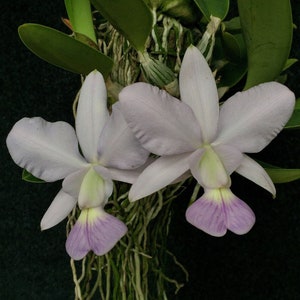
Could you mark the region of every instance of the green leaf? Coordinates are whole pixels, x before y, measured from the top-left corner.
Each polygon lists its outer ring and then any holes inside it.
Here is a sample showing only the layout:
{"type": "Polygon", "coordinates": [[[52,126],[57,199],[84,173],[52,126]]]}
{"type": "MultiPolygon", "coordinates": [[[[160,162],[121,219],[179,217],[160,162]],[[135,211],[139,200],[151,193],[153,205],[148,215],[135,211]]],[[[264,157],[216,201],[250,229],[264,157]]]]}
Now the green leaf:
{"type": "Polygon", "coordinates": [[[22,179],[25,181],[33,183],[45,183],[45,181],[34,176],[25,169],[23,169],[22,175],[22,179]]]}
{"type": "Polygon", "coordinates": [[[18,28],[20,38],[25,45],[27,47],[36,55],[46,61],[56,66],[72,72],[86,75],[95,69],[101,72],[106,79],[112,68],[113,62],[111,59],[100,52],[73,38],[63,33],[52,28],[37,24],[28,23],[22,25],[18,28]]]}
{"type": "Polygon", "coordinates": [[[291,48],[293,26],[290,2],[289,0],[270,0],[266,1],[260,0],[238,0],[238,6],[242,29],[247,49],[248,63],[248,71],[246,84],[244,90],[261,83],[274,80],[278,77],[285,65],[291,48]]]}
{"type": "Polygon", "coordinates": [[[300,169],[288,169],[282,168],[264,163],[260,162],[260,163],[264,168],[274,183],[285,183],[297,180],[298,179],[300,179],[300,169]]]}
{"type": "Polygon", "coordinates": [[[86,36],[96,44],[98,44],[97,43],[92,17],[90,1],[88,0],[65,0],[65,4],[68,15],[69,18],[72,26],[73,31],[77,33],[82,34],[86,36]]]}
{"type": "Polygon", "coordinates": [[[91,0],[92,3],[97,10],[128,40],[135,49],[143,52],[145,48],[145,44],[148,37],[151,31],[153,23],[153,17],[151,12],[147,5],[141,0],[91,0]]]}
{"type": "Polygon", "coordinates": [[[225,54],[227,58],[231,61],[235,62],[239,62],[245,59],[246,57],[246,49],[242,34],[233,34],[226,32],[222,32],[222,43],[225,54]]]}
{"type": "Polygon", "coordinates": [[[285,128],[288,129],[299,129],[300,127],[300,99],[297,99],[296,102],[295,106],[294,111],[290,119],[286,125],[285,128]]]}
{"type": "Polygon", "coordinates": [[[184,24],[192,24],[198,21],[201,17],[202,16],[200,11],[197,7],[193,0],[162,0],[157,7],[159,7],[159,11],[166,15],[173,17],[173,18],[178,19],[184,24]]]}
{"type": "Polygon", "coordinates": [[[241,31],[240,17],[235,17],[227,21],[222,22],[223,31],[226,31],[232,33],[236,32],[240,33],[241,31]]]}
{"type": "Polygon", "coordinates": [[[225,18],[228,12],[229,8],[229,0],[194,0],[194,1],[201,11],[207,20],[208,21],[210,21],[210,17],[212,14],[212,16],[220,18],[222,20],[225,18]]]}
{"type": "Polygon", "coordinates": [[[236,64],[228,62],[224,67],[223,66],[217,74],[220,79],[219,83],[218,84],[218,88],[221,87],[227,87],[229,88],[233,86],[239,82],[243,77],[246,74],[247,68],[246,64],[240,63],[242,64],[236,64]]]}
{"type": "Polygon", "coordinates": [[[299,61],[297,60],[299,59],[291,58],[287,60],[284,67],[282,71],[284,71],[291,67],[292,66],[299,61]]]}

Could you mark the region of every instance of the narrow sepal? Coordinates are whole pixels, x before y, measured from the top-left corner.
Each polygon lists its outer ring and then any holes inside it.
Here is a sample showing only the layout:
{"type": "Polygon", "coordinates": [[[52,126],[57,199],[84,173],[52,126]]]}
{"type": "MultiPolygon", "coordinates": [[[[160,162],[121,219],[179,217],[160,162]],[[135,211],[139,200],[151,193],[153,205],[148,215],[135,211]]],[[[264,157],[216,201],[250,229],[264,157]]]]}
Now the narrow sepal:
{"type": "Polygon", "coordinates": [[[89,162],[93,162],[97,160],[97,148],[100,134],[109,116],[109,113],[107,107],[107,95],[105,83],[103,77],[99,72],[95,70],[88,75],[83,83],[80,93],[77,110],[76,121],[76,131],[82,152],[89,162]]]}
{"type": "Polygon", "coordinates": [[[161,157],[156,160],[145,169],[137,179],[132,186],[129,192],[129,197],[130,201],[135,201],[147,196],[161,189],[170,184],[183,175],[189,169],[189,165],[188,160],[190,153],[185,153],[183,154],[161,157]]]}
{"type": "Polygon", "coordinates": [[[219,114],[218,95],[215,80],[209,67],[206,60],[198,49],[193,46],[187,47],[187,49],[183,59],[179,77],[181,100],[189,105],[192,109],[200,125],[204,142],[211,142],[216,134],[219,114]]]}
{"type": "Polygon", "coordinates": [[[247,155],[243,155],[243,159],[240,165],[236,170],[237,173],[241,175],[255,183],[268,191],[275,197],[276,195],[276,189],[270,177],[263,167],[255,161],[248,156],[247,155]]]}
{"type": "Polygon", "coordinates": [[[66,218],[71,211],[75,207],[77,200],[68,194],[61,190],[56,196],[47,210],[42,219],[41,222],[40,227],[41,225],[41,230],[45,230],[50,228],[56,225],[61,222],[64,218],[66,218]]]}

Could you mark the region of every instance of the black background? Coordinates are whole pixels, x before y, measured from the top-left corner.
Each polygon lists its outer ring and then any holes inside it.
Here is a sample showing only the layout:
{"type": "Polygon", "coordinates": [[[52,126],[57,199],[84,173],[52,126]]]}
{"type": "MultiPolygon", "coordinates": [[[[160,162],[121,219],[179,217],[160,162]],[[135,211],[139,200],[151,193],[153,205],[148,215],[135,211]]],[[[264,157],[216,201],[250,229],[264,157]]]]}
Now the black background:
{"type": "MultiPolygon", "coordinates": [[[[65,221],[48,231],[41,233],[39,227],[40,220],[52,200],[60,188],[61,182],[38,185],[28,183],[21,180],[21,169],[12,162],[6,149],[5,140],[9,131],[16,121],[23,117],[41,116],[50,121],[62,120],[73,123],[71,108],[72,101],[80,86],[79,76],[59,69],[41,60],[29,52],[18,38],[17,27],[22,24],[30,22],[43,24],[61,30],[65,30],[60,20],[60,16],[66,16],[63,0],[46,1],[38,0],[33,1],[17,0],[1,2],[1,55],[0,76],[1,158],[0,207],[0,299],[74,299],[72,276],[68,257],[65,251],[65,221]]],[[[209,236],[194,228],[185,221],[184,214],[188,199],[188,193],[182,196],[174,202],[174,216],[170,228],[169,247],[188,270],[190,274],[190,280],[174,299],[238,299],[283,299],[287,300],[300,299],[300,194],[299,181],[277,186],[277,196],[275,200],[266,192],[247,180],[234,175],[232,190],[252,207],[256,215],[257,221],[253,229],[246,236],[239,236],[229,233],[223,238],[216,238],[209,236]]],[[[299,131],[284,131],[265,149],[256,157],[283,167],[300,167],[299,154],[299,131]]],[[[300,80],[299,63],[290,69],[287,85],[300,97],[300,80]]],[[[300,57],[299,29],[295,29],[291,57],[300,57]]],[[[300,4],[292,0],[294,23],[300,26],[300,4]]]]}

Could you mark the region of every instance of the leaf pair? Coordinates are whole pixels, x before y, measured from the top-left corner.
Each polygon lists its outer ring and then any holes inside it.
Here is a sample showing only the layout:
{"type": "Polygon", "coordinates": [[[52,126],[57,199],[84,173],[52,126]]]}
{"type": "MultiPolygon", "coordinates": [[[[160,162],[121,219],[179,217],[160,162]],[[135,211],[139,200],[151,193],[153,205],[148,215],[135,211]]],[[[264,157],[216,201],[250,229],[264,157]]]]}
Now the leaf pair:
{"type": "MultiPolygon", "coordinates": [[[[69,71],[86,75],[95,69],[101,72],[106,78],[111,70],[114,62],[108,57],[82,41],[73,38],[63,33],[51,28],[37,24],[25,24],[19,27],[19,35],[24,44],[36,55],[50,63],[69,71]]],[[[146,40],[152,28],[152,14],[144,2],[140,0],[121,1],[117,0],[112,2],[107,0],[101,1],[95,0],[91,2],[100,12],[105,17],[111,22],[113,26],[123,34],[137,50],[143,50],[145,45],[146,40]]],[[[73,31],[80,36],[86,36],[86,38],[96,44],[96,39],[93,30],[89,1],[78,1],[66,0],[65,2],[73,31]]]]}

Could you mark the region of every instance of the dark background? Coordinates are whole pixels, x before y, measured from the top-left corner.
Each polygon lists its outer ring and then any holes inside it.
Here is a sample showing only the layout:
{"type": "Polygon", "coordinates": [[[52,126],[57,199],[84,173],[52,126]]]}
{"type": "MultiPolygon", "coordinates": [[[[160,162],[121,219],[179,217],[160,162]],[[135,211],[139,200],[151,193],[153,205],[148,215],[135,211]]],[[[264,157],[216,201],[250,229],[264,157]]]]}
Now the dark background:
{"type": "MultiPolygon", "coordinates": [[[[1,134],[0,233],[0,299],[55,299],[73,299],[73,285],[68,256],[65,251],[65,221],[48,231],[40,233],[39,221],[60,188],[61,183],[41,184],[31,184],[21,180],[21,169],[14,164],[8,154],[5,143],[6,136],[16,121],[23,117],[41,116],[50,121],[64,120],[73,123],[71,108],[72,101],[80,86],[79,76],[62,70],[42,61],[27,50],[18,38],[17,27],[24,23],[33,22],[65,30],[60,20],[60,16],[66,16],[63,0],[45,1],[2,1],[0,5],[1,11],[0,100],[1,134]]],[[[209,236],[194,228],[185,221],[184,214],[188,199],[183,196],[174,203],[174,215],[170,230],[169,247],[188,270],[191,278],[175,299],[201,299],[205,300],[224,299],[282,299],[287,300],[300,299],[300,194],[299,181],[277,186],[277,197],[274,201],[269,194],[254,184],[238,176],[233,176],[233,191],[253,208],[257,221],[253,229],[246,236],[239,236],[229,233],[223,238],[216,238],[209,236]]],[[[257,157],[271,163],[286,167],[300,167],[299,154],[299,131],[284,131],[264,150],[257,157]]],[[[287,85],[295,92],[296,97],[300,97],[300,80],[299,63],[290,69],[287,85]]],[[[300,57],[299,29],[295,29],[291,57],[300,57]]],[[[292,0],[294,23],[300,26],[300,4],[292,0]]]]}

